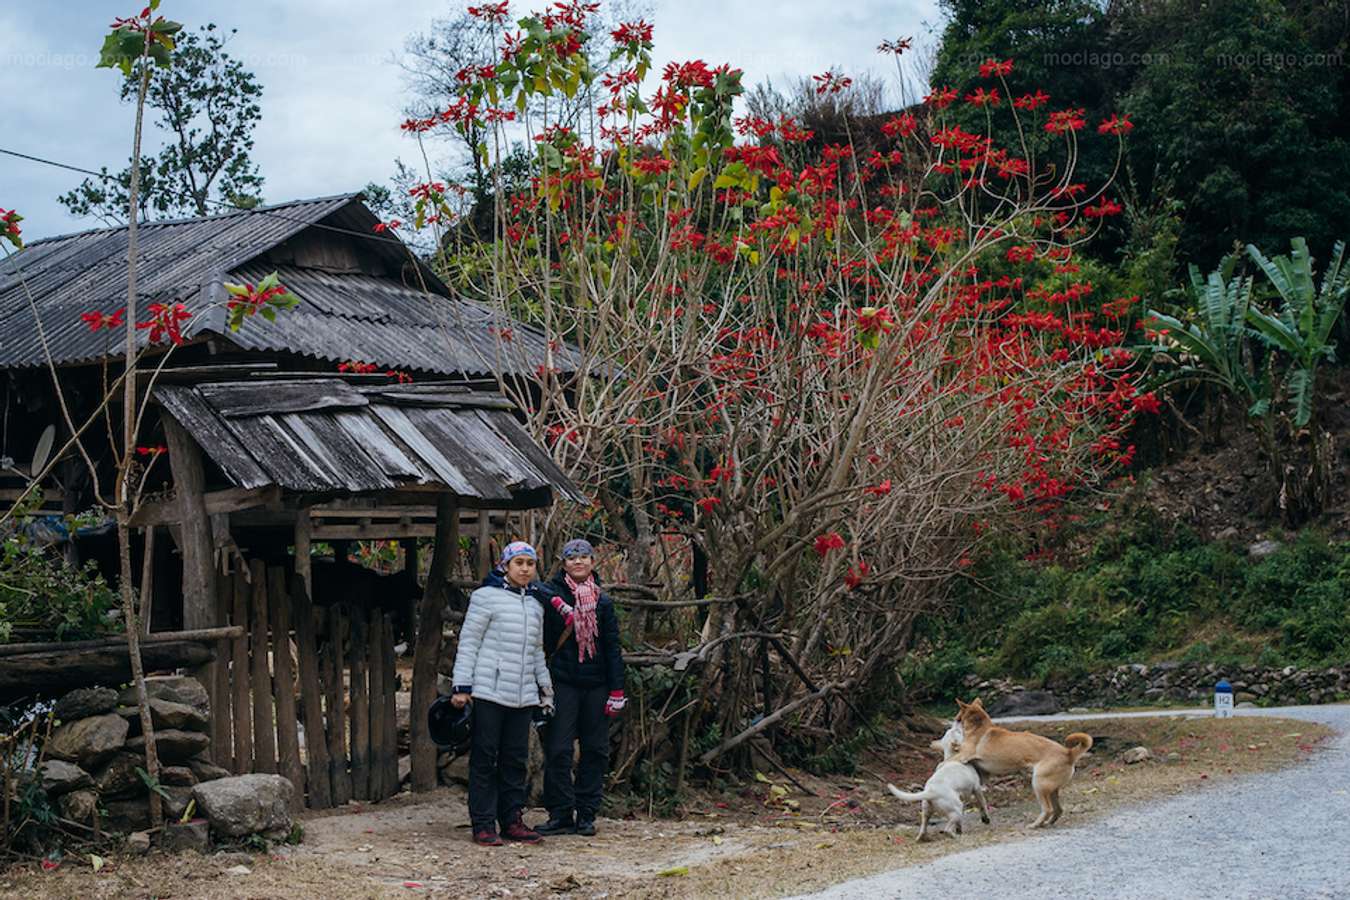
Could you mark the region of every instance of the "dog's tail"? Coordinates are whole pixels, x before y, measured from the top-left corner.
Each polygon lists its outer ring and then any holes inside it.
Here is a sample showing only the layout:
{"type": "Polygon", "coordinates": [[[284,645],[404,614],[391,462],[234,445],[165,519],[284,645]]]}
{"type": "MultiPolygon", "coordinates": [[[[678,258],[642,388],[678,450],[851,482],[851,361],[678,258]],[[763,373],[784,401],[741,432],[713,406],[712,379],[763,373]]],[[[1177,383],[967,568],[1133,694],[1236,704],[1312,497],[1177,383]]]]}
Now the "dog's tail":
{"type": "Polygon", "coordinates": [[[1091,736],[1085,733],[1078,732],[1069,734],[1065,739],[1064,743],[1068,750],[1070,755],[1071,762],[1076,763],[1079,758],[1093,746],[1093,740],[1091,736]]]}
{"type": "Polygon", "coordinates": [[[887,783],[887,787],[891,794],[900,799],[905,801],[914,802],[932,799],[927,790],[916,792],[908,792],[902,791],[892,784],[887,783]]]}

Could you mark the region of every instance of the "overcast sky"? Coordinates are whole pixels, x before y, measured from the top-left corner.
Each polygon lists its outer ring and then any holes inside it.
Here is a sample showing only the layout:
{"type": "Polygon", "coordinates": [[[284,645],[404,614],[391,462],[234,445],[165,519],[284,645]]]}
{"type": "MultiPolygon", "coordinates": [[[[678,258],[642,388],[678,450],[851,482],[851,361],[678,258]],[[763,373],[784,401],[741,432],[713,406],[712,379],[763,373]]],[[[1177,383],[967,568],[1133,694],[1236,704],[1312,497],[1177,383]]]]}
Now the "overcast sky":
{"type": "MultiPolygon", "coordinates": [[[[412,160],[416,146],[398,130],[405,93],[396,58],[409,34],[427,29],[433,18],[460,11],[469,3],[444,0],[400,0],[390,3],[354,3],[349,0],[288,0],[284,2],[165,0],[161,12],[193,28],[210,21],[237,30],[228,51],[255,73],[263,86],[262,113],[253,154],[265,179],[264,197],[270,202],[343,193],[389,177],[396,157],[412,160]]],[[[138,1],[76,0],[58,3],[0,5],[0,147],[91,169],[121,169],[130,157],[133,110],[117,102],[119,74],[94,67],[100,42],[113,16],[134,14],[138,1]]],[[[875,49],[880,40],[912,35],[929,42],[928,27],[939,20],[936,0],[825,2],[821,0],[657,0],[654,61],[702,59],[712,65],[728,62],[745,70],[747,87],[767,77],[777,82],[838,67],[851,75],[865,69],[884,72],[875,49]]],[[[99,226],[97,220],[73,218],[54,198],[77,185],[84,176],[0,154],[0,207],[20,210],[27,240],[99,226]]],[[[515,2],[513,14],[532,8],[528,2],[515,2]]]]}

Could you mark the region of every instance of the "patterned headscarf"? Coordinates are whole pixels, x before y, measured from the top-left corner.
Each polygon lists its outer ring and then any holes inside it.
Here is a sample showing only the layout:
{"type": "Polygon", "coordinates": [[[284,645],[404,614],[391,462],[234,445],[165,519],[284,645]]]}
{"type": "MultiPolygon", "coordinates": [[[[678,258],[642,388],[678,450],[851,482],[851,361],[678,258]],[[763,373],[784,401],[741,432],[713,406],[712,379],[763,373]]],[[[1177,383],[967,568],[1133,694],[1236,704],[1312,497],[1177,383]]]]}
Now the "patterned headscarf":
{"type": "Polygon", "coordinates": [[[516,541],[508,544],[503,550],[499,561],[499,565],[504,571],[511,559],[518,556],[525,556],[531,559],[537,560],[537,554],[534,548],[529,543],[522,541],[516,541]]]}

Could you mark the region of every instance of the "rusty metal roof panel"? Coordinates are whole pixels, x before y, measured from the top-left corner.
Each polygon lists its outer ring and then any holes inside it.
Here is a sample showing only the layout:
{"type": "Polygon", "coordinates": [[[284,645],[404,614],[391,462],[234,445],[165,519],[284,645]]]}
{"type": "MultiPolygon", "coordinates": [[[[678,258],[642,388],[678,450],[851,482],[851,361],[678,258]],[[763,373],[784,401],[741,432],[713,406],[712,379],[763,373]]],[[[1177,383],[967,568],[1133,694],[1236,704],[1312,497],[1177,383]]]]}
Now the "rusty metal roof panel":
{"type": "Polygon", "coordinates": [[[529,439],[501,397],[472,392],[451,384],[425,384],[358,389],[341,379],[259,379],[252,381],[157,386],[154,396],[194,437],[231,482],[244,488],[275,484],[287,490],[309,493],[360,494],[413,486],[438,486],[482,505],[536,505],[541,491],[583,502],[584,496],[543,450],[529,439]]]}

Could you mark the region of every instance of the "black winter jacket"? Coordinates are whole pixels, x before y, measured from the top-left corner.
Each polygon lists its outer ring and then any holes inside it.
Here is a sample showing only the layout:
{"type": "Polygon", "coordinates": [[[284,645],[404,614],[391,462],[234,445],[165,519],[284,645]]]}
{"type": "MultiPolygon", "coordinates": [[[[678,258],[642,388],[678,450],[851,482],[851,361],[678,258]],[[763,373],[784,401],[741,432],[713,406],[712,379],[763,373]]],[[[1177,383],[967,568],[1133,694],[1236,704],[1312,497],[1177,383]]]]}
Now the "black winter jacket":
{"type": "Polygon", "coordinates": [[[544,604],[544,651],[548,658],[549,669],[554,681],[580,687],[605,687],[611,692],[624,690],[624,668],[617,616],[613,602],[602,590],[596,608],[598,631],[595,654],[582,662],[578,660],[579,648],[573,633],[559,649],[558,642],[565,629],[565,621],[550,602],[554,596],[561,597],[569,606],[576,607],[576,599],[560,570],[550,581],[533,584],[531,588],[544,604]]]}

